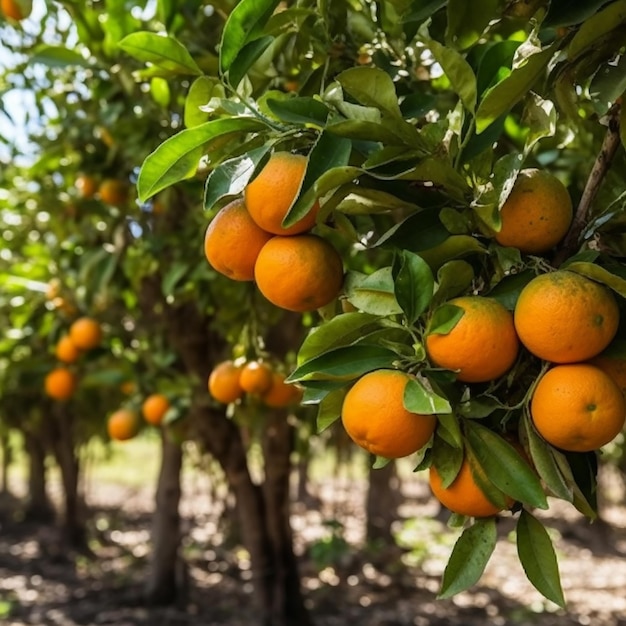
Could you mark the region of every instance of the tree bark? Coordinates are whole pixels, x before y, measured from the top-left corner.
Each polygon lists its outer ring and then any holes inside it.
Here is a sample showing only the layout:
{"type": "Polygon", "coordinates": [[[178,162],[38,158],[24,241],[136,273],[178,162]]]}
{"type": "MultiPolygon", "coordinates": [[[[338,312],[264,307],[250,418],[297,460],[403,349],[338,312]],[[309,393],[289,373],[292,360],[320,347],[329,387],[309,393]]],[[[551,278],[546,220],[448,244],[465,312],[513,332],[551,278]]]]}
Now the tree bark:
{"type": "Polygon", "coordinates": [[[179,554],[179,548],[181,536],[179,507],[181,496],[180,476],[182,467],[183,454],[182,448],[162,433],[161,440],[162,457],[155,498],[155,508],[152,518],[152,549],[150,557],[150,565],[145,583],[144,598],[150,604],[168,605],[177,601],[182,603],[186,597],[187,587],[187,578],[184,574],[184,565],[179,554]]]}
{"type": "Polygon", "coordinates": [[[54,509],[46,491],[46,452],[44,444],[40,435],[24,431],[25,446],[28,456],[28,501],[25,510],[25,518],[30,521],[47,523],[53,521],[55,514],[54,509]]]}

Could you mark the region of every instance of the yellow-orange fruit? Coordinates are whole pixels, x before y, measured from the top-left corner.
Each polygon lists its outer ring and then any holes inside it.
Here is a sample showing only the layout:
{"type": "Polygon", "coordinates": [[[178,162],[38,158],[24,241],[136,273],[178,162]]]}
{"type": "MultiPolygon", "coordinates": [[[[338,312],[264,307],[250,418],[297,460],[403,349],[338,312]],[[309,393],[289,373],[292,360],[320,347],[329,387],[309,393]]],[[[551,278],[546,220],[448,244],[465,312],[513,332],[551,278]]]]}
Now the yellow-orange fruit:
{"type": "Polygon", "coordinates": [[[465,382],[486,382],[497,378],[507,372],[516,360],[519,348],[519,342],[515,331],[512,314],[501,304],[494,299],[481,296],[465,296],[450,300],[447,304],[463,309],[463,315],[448,334],[429,333],[426,338],[426,348],[431,361],[439,367],[456,371],[458,380],[465,382]]]}
{"type": "Polygon", "coordinates": [[[55,354],[58,359],[66,363],[73,363],[80,357],[80,351],[69,336],[63,336],[58,342],[55,349],[55,354]]]}
{"type": "Polygon", "coordinates": [[[76,377],[71,371],[63,367],[58,367],[47,374],[44,384],[46,394],[50,397],[59,400],[68,400],[74,394],[76,387],[76,377]]]}
{"type": "Polygon", "coordinates": [[[283,228],[282,223],[298,194],[302,185],[308,161],[306,157],[283,151],[274,153],[261,171],[246,187],[244,193],[245,202],[252,219],[264,230],[277,235],[293,235],[302,233],[311,229],[315,224],[317,214],[319,210],[319,203],[316,202],[307,215],[288,228],[283,228]]]}
{"type": "Polygon", "coordinates": [[[218,401],[227,404],[234,402],[244,394],[240,384],[241,367],[234,364],[232,361],[228,360],[217,365],[212,371],[208,380],[208,390],[212,397],[218,401]]]}
{"type": "Polygon", "coordinates": [[[437,422],[435,416],[412,413],[404,407],[404,398],[405,388],[410,379],[408,375],[396,370],[381,369],[365,374],[352,386],[345,396],[341,414],[342,422],[347,433],[356,444],[373,454],[387,458],[399,458],[407,456],[417,451],[427,444],[433,435],[437,422]]]}
{"type": "Polygon", "coordinates": [[[619,310],[612,292],[598,283],[569,270],[558,270],[535,277],[523,289],[516,304],[514,315],[515,328],[522,343],[533,354],[544,360],[559,363],[572,363],[587,360],[597,355],[607,347],[617,332],[619,320],[619,310]]]}
{"type": "Polygon", "coordinates": [[[249,361],[242,368],[240,378],[240,385],[245,392],[260,395],[266,393],[272,385],[273,379],[271,368],[265,363],[257,361],[249,361]]]}
{"type": "Polygon", "coordinates": [[[282,408],[299,402],[301,397],[301,390],[294,384],[285,383],[286,376],[279,372],[272,372],[272,382],[270,388],[261,397],[264,404],[273,408],[282,408]]]}
{"type": "Polygon", "coordinates": [[[89,350],[98,346],[102,339],[102,333],[100,325],[96,320],[88,317],[84,317],[75,321],[71,326],[69,332],[70,337],[75,346],[82,350],[89,350]]]}
{"type": "Polygon", "coordinates": [[[140,427],[140,422],[137,413],[128,409],[119,409],[109,416],[107,423],[107,431],[111,439],[122,441],[130,439],[136,436],[140,427]]]}
{"type": "Polygon", "coordinates": [[[160,425],[163,419],[170,407],[170,403],[167,397],[159,393],[148,396],[144,401],[141,408],[144,419],[149,423],[156,426],[160,425]]]}
{"type": "Polygon", "coordinates": [[[567,451],[584,452],[595,450],[612,441],[623,428],[626,416],[626,403],[621,390],[611,378],[597,367],[584,363],[558,365],[547,371],[539,381],[534,391],[531,403],[531,416],[536,429],[543,438],[554,446],[567,451]]]}

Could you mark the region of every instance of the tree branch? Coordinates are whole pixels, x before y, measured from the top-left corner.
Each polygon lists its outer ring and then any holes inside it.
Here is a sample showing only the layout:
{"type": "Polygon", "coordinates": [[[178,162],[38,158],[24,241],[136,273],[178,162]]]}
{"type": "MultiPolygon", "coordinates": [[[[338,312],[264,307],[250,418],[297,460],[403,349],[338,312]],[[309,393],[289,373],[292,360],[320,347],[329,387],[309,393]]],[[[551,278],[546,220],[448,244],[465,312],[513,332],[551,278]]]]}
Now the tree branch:
{"type": "Polygon", "coordinates": [[[607,114],[608,120],[607,131],[600,151],[596,159],[587,181],[568,233],[556,252],[552,263],[556,268],[576,252],[580,244],[580,237],[588,221],[588,215],[590,207],[620,145],[620,125],[619,121],[620,105],[616,103],[607,114]]]}

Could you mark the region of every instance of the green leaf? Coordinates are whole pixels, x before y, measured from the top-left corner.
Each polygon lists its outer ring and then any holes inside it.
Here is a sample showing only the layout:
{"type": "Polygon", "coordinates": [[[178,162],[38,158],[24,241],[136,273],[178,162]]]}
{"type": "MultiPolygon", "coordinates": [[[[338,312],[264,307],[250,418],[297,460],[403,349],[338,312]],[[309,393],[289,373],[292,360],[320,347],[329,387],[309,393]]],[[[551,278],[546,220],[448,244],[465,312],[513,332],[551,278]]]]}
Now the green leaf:
{"type": "Polygon", "coordinates": [[[557,117],[555,104],[549,100],[545,100],[531,91],[522,117],[521,125],[528,128],[528,133],[525,143],[524,150],[524,154],[528,155],[537,142],[541,139],[547,137],[555,136],[557,117]]]}
{"type": "Polygon", "coordinates": [[[594,263],[580,261],[576,261],[563,266],[564,269],[575,272],[593,280],[601,283],[609,287],[621,296],[626,298],[626,278],[623,278],[594,263]]]}
{"type": "Polygon", "coordinates": [[[347,273],[344,284],[344,291],[348,301],[361,311],[382,316],[393,315],[403,312],[395,297],[393,278],[390,267],[384,267],[368,276],[357,272],[351,271],[347,273]]]}
{"type": "Polygon", "coordinates": [[[461,50],[465,50],[477,42],[482,34],[497,14],[497,10],[499,6],[499,0],[475,0],[471,3],[464,0],[449,0],[447,7],[447,18],[446,40],[448,44],[461,50]]]}
{"type": "Polygon", "coordinates": [[[386,368],[391,368],[398,357],[396,353],[380,346],[359,343],[351,346],[344,346],[330,350],[307,361],[298,366],[287,378],[287,382],[293,382],[322,381],[327,380],[348,382],[370,371],[386,368]]]}
{"type": "Polygon", "coordinates": [[[192,128],[208,121],[208,114],[199,108],[205,105],[214,97],[224,97],[225,94],[223,86],[216,79],[206,76],[199,76],[191,85],[187,96],[185,100],[184,113],[184,123],[187,128],[192,128]]]}
{"type": "Polygon", "coordinates": [[[219,66],[222,74],[226,73],[246,44],[261,36],[265,25],[279,3],[279,0],[240,0],[231,12],[224,27],[219,47],[219,66]]]}
{"type": "Polygon", "coordinates": [[[344,389],[338,389],[329,393],[323,398],[319,404],[316,421],[317,433],[321,433],[341,417],[343,402],[346,393],[344,389]]]}
{"type": "Polygon", "coordinates": [[[626,56],[621,55],[617,62],[603,65],[594,76],[591,82],[589,89],[590,96],[594,102],[594,108],[599,115],[604,115],[613,104],[626,90],[626,56]]]}
{"type": "Polygon", "coordinates": [[[555,496],[569,502],[573,502],[574,480],[565,458],[562,453],[556,450],[541,438],[535,430],[530,419],[526,415],[520,424],[521,436],[527,443],[533,465],[549,491],[555,496]],[[561,467],[566,467],[566,473],[562,472],[561,467]],[[563,457],[557,461],[558,456],[563,457]]]}
{"type": "Polygon", "coordinates": [[[443,70],[450,83],[453,90],[460,98],[464,106],[470,113],[474,113],[477,100],[477,84],[474,72],[468,62],[456,50],[444,46],[435,40],[427,39],[425,43],[443,70]]]}
{"type": "Polygon", "coordinates": [[[249,180],[259,164],[271,149],[271,144],[266,144],[260,148],[250,151],[243,155],[226,161],[215,168],[208,176],[205,189],[204,204],[205,210],[212,210],[214,206],[224,198],[235,197],[243,192],[249,180]]]}
{"type": "Polygon", "coordinates": [[[450,413],[452,409],[448,400],[433,389],[426,380],[417,377],[410,379],[405,387],[403,403],[406,409],[411,412],[421,415],[435,415],[441,413],[450,413]]]}
{"type": "Polygon", "coordinates": [[[356,140],[372,142],[379,142],[386,145],[404,145],[406,137],[402,137],[391,128],[385,124],[361,120],[349,120],[336,121],[328,125],[326,129],[328,133],[337,136],[356,140]]]}
{"type": "Polygon", "coordinates": [[[453,260],[444,263],[437,273],[437,288],[432,300],[433,304],[439,304],[451,299],[467,291],[474,279],[474,271],[472,266],[464,260],[453,260]]]}
{"type": "Polygon", "coordinates": [[[348,165],[353,143],[346,139],[338,139],[322,131],[309,155],[307,167],[299,195],[283,220],[282,225],[286,228],[294,224],[304,217],[310,211],[318,197],[327,191],[328,184],[334,184],[338,173],[346,173],[341,169],[348,165]]]}
{"type": "Polygon", "coordinates": [[[150,63],[169,71],[182,74],[202,75],[202,71],[182,43],[170,36],[162,36],[150,32],[142,31],[129,34],[120,41],[118,45],[129,55],[140,61],[150,63]]]}
{"type": "Polygon", "coordinates": [[[150,82],[150,92],[154,101],[163,108],[167,108],[169,106],[171,98],[171,94],[168,81],[161,77],[154,76],[150,82]]]}
{"type": "Polygon", "coordinates": [[[508,76],[486,91],[476,111],[476,127],[477,133],[481,133],[503,114],[507,112],[529,92],[534,84],[545,71],[555,51],[555,44],[527,58],[523,64],[512,70],[508,76]]]}
{"type": "Polygon", "coordinates": [[[555,551],[547,531],[539,521],[526,510],[522,510],[517,524],[517,550],[520,561],[529,580],[537,590],[547,598],[565,609],[565,602],[563,594],[555,551]]]}
{"type": "Polygon", "coordinates": [[[436,430],[432,448],[431,460],[442,480],[442,487],[446,488],[450,486],[456,478],[464,460],[464,449],[450,443],[445,439],[436,430]]]}
{"type": "Polygon", "coordinates": [[[452,331],[464,314],[464,310],[460,307],[450,304],[442,304],[434,312],[428,324],[428,334],[437,334],[446,335],[452,331]]]}
{"type": "Polygon", "coordinates": [[[443,412],[438,414],[438,423],[437,430],[438,436],[444,440],[452,447],[459,450],[463,450],[463,440],[458,418],[454,413],[447,413],[443,412]]]}
{"type": "Polygon", "coordinates": [[[248,71],[256,62],[267,48],[276,40],[271,36],[264,36],[249,42],[240,50],[237,56],[231,64],[228,73],[228,81],[234,87],[238,86],[241,81],[248,71]]]}
{"type": "Polygon", "coordinates": [[[139,199],[142,202],[169,186],[194,175],[203,152],[203,146],[210,140],[222,135],[233,133],[239,133],[244,135],[252,131],[259,131],[265,129],[265,124],[257,119],[249,118],[234,118],[213,120],[192,128],[184,130],[168,139],[157,147],[145,160],[140,171],[137,184],[139,199]]]}
{"type": "Polygon", "coordinates": [[[489,296],[495,299],[507,309],[513,311],[520,293],[522,290],[536,275],[533,270],[525,270],[517,274],[513,274],[506,276],[489,291],[489,296]]]}
{"type": "Polygon", "coordinates": [[[175,288],[189,270],[190,269],[188,263],[178,261],[173,263],[163,277],[161,288],[163,295],[166,297],[173,295],[175,288]]]}
{"type": "Polygon", "coordinates": [[[543,23],[546,26],[554,28],[562,26],[570,26],[584,22],[598,11],[598,9],[612,0],[585,0],[585,2],[573,2],[570,0],[551,0],[549,7],[548,13],[543,23]]]}
{"type": "Polygon", "coordinates": [[[424,210],[412,214],[383,234],[376,243],[376,247],[394,247],[415,252],[426,250],[445,241],[450,235],[441,222],[438,211],[432,210],[424,210]]]}
{"type": "Polygon", "coordinates": [[[298,363],[302,363],[329,350],[340,346],[349,345],[356,341],[361,337],[380,327],[379,316],[361,312],[350,312],[338,315],[310,331],[300,347],[298,354],[298,363]]]}
{"type": "Polygon", "coordinates": [[[272,113],[280,120],[288,123],[310,125],[320,127],[324,126],[330,112],[327,106],[318,99],[311,97],[294,97],[286,99],[282,99],[268,98],[267,104],[272,113]]]}
{"type": "Polygon", "coordinates": [[[91,63],[79,53],[63,46],[45,45],[39,45],[35,50],[33,54],[29,57],[29,64],[35,64],[40,63],[50,67],[57,67],[78,66],[86,68],[91,67],[91,63]]]}
{"type": "Polygon", "coordinates": [[[394,118],[402,120],[402,116],[398,102],[394,84],[390,76],[381,69],[370,67],[355,67],[344,71],[337,76],[337,80],[344,90],[365,106],[374,107],[394,118]]]}
{"type": "Polygon", "coordinates": [[[433,271],[437,270],[446,262],[455,259],[473,254],[488,254],[485,246],[478,241],[475,237],[468,235],[453,235],[447,237],[444,241],[430,248],[419,251],[420,255],[429,265],[433,271]]]}
{"type": "Polygon", "coordinates": [[[426,262],[417,255],[404,249],[396,254],[392,268],[392,274],[394,282],[394,293],[397,301],[404,313],[409,325],[413,325],[419,317],[427,308],[432,298],[434,287],[434,278],[430,269],[426,262]]]}
{"type": "Polygon", "coordinates": [[[466,436],[473,454],[491,482],[499,489],[516,500],[537,508],[547,509],[548,505],[542,485],[537,476],[512,445],[491,430],[473,421],[466,421],[466,436]]]}
{"type": "Polygon", "coordinates": [[[438,595],[440,599],[449,598],[460,592],[469,588],[478,582],[495,548],[497,541],[497,534],[495,518],[476,519],[472,525],[465,529],[455,544],[444,572],[440,591],[438,595]]]}
{"type": "Polygon", "coordinates": [[[618,28],[626,22],[626,0],[617,0],[587,19],[580,27],[570,42],[567,51],[569,61],[573,61],[595,46],[610,32],[618,28]]]}

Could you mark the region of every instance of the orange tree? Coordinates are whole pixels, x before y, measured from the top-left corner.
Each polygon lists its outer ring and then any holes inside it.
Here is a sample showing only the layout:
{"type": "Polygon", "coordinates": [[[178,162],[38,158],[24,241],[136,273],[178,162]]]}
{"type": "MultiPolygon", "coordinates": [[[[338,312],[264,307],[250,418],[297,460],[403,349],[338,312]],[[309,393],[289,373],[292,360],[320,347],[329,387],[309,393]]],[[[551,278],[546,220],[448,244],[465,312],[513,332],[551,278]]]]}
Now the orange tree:
{"type": "MultiPolygon", "coordinates": [[[[212,217],[224,204],[252,193],[274,154],[288,151],[308,158],[297,194],[281,218],[286,231],[316,212],[315,233],[341,251],[346,272],[340,297],[322,302],[321,321],[304,340],[289,380],[305,386],[304,403],[317,406],[320,431],[346,413],[344,400],[367,383],[369,373],[395,369],[406,373],[401,411],[436,418],[434,436],[417,451],[416,470],[429,468],[434,493],[454,512],[451,523],[464,527],[443,576],[441,596],[448,597],[477,582],[496,544],[495,512],[510,508],[516,518],[518,555],[530,581],[549,599],[564,605],[555,554],[546,530],[532,511],[549,508],[548,496],[566,500],[588,517],[594,518],[598,447],[619,439],[625,412],[614,382],[600,374],[598,386],[568,400],[585,432],[597,413],[611,413],[605,434],[583,452],[541,435],[544,416],[532,414],[534,391],[546,396],[552,362],[523,337],[523,317],[541,335],[544,324],[554,324],[556,335],[571,333],[585,359],[594,357],[613,341],[626,290],[623,256],[623,182],[618,174],[625,162],[620,137],[625,1],[568,3],[440,0],[433,2],[280,2],[276,0],[242,0],[230,9],[218,45],[217,76],[202,70],[168,37],[155,49],[151,33],[137,32],[120,43],[132,56],[158,66],[176,54],[178,72],[197,75],[186,96],[186,128],[164,142],[143,162],[136,186],[142,201],[199,172],[206,174],[204,208],[212,217]],[[518,295],[535,277],[557,271],[580,277],[581,291],[566,293],[555,309],[570,309],[570,322],[561,327],[537,311],[517,315],[518,295]],[[595,289],[601,293],[598,310],[583,306],[595,289]],[[587,330],[604,336],[593,349],[588,344],[587,330]],[[477,493],[485,506],[464,506],[477,493]],[[609,407],[603,389],[611,389],[609,407]],[[535,200],[524,197],[527,186],[535,200]]],[[[273,290],[309,283],[290,273],[294,263],[274,266],[273,290]]],[[[568,430],[568,417],[562,413],[549,416],[559,431],[568,430]]],[[[378,422],[363,412],[358,439],[378,422]]],[[[406,432],[389,422],[385,437],[392,441],[406,432]]],[[[266,246],[288,238],[278,234],[266,246]]],[[[350,429],[356,418],[348,411],[350,429]]],[[[313,264],[309,276],[319,277],[313,264]]]]}

